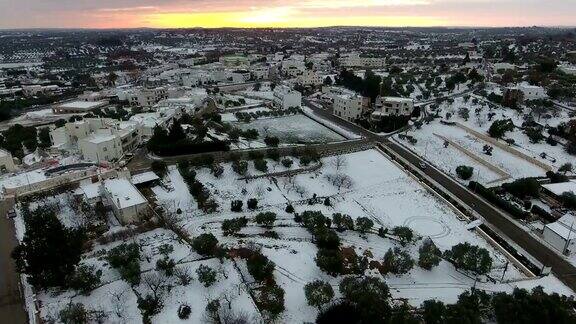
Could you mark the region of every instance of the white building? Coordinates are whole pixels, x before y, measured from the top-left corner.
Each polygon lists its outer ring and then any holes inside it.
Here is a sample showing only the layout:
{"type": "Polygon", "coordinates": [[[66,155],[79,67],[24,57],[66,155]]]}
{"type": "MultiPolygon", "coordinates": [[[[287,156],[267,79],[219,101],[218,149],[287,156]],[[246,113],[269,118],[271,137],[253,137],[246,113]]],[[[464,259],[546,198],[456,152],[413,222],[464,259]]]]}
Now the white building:
{"type": "Polygon", "coordinates": [[[15,166],[13,158],[10,152],[3,149],[0,149],[0,173],[7,172],[12,172],[16,170],[16,166],[15,166]]]}
{"type": "Polygon", "coordinates": [[[542,235],[545,241],[562,253],[570,253],[575,251],[576,239],[576,216],[570,214],[566,214],[555,222],[547,224],[544,227],[542,235]]]}
{"type": "Polygon", "coordinates": [[[249,58],[245,56],[236,55],[232,55],[230,56],[223,56],[219,58],[219,62],[223,65],[227,67],[234,68],[248,68],[250,64],[250,62],[249,58]]]}
{"type": "Polygon", "coordinates": [[[253,79],[258,80],[264,80],[269,78],[269,73],[270,69],[269,66],[265,65],[254,65],[250,67],[250,72],[252,76],[253,79]]]}
{"type": "Polygon", "coordinates": [[[87,113],[96,109],[100,109],[108,106],[108,101],[104,100],[99,101],[74,101],[58,105],[52,108],[54,114],[64,114],[87,113]]]}
{"type": "Polygon", "coordinates": [[[298,83],[305,86],[313,86],[322,85],[324,80],[323,79],[322,75],[319,74],[311,70],[305,70],[302,74],[297,77],[297,83],[298,83]]]}
{"type": "Polygon", "coordinates": [[[334,98],[333,110],[333,114],[346,120],[353,122],[362,116],[367,107],[370,98],[365,98],[359,95],[348,95],[344,94],[342,95],[336,95],[334,98]]]}
{"type": "Polygon", "coordinates": [[[382,97],[380,96],[376,98],[375,109],[371,116],[373,120],[379,120],[383,117],[388,116],[409,116],[413,113],[414,107],[414,103],[413,99],[408,98],[394,97],[382,97]]]}
{"type": "Polygon", "coordinates": [[[149,211],[149,209],[147,201],[134,185],[127,179],[110,179],[104,181],[105,195],[106,197],[111,203],[114,213],[122,224],[129,224],[139,221],[141,216],[149,211]]]}
{"type": "Polygon", "coordinates": [[[160,101],[168,98],[168,91],[165,87],[149,88],[145,88],[139,87],[118,92],[118,99],[124,101],[128,101],[131,106],[135,106],[144,107],[148,108],[153,106],[160,101]]]}
{"type": "Polygon", "coordinates": [[[273,101],[276,106],[281,109],[285,109],[293,107],[301,107],[302,96],[300,92],[296,91],[285,85],[278,85],[274,90],[274,96],[273,101]]]}
{"type": "Polygon", "coordinates": [[[515,88],[522,92],[524,97],[524,100],[529,100],[542,99],[547,98],[547,95],[545,90],[543,87],[526,84],[520,84],[515,87],[515,88]]]}

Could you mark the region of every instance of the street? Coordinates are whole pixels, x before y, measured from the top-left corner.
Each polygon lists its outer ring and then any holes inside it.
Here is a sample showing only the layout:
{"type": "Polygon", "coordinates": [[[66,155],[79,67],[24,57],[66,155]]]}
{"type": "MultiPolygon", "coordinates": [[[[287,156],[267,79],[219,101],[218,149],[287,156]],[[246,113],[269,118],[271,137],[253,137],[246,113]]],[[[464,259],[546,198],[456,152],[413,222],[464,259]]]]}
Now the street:
{"type": "Polygon", "coordinates": [[[6,213],[12,204],[4,200],[0,202],[0,318],[2,323],[10,323],[18,324],[27,322],[27,317],[24,308],[24,304],[19,289],[19,276],[16,272],[14,263],[10,255],[17,243],[12,222],[6,218],[6,213]]]}

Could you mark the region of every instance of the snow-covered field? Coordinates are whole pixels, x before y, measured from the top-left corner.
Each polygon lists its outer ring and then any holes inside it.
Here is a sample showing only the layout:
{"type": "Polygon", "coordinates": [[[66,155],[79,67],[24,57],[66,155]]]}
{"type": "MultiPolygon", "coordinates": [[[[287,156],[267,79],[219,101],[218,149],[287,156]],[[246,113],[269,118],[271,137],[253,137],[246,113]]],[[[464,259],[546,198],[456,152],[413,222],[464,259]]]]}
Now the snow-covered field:
{"type": "Polygon", "coordinates": [[[248,123],[237,123],[236,126],[244,130],[253,128],[258,130],[261,136],[275,136],[281,139],[283,143],[293,144],[300,143],[324,143],[345,140],[344,137],[312,120],[305,115],[296,115],[274,118],[270,118],[254,120],[248,123]]]}
{"type": "MultiPolygon", "coordinates": [[[[467,242],[487,248],[494,259],[494,267],[489,276],[495,278],[501,278],[506,259],[478,235],[466,229],[466,223],[459,221],[454,211],[401,171],[375,149],[343,156],[346,164],[337,171],[334,157],[323,159],[323,168],[317,172],[300,174],[294,177],[278,178],[274,181],[264,178],[247,181],[237,180],[238,176],[226,164],[223,176],[217,179],[204,169],[198,171],[197,178],[209,187],[221,210],[217,214],[204,215],[191,204],[177,170],[173,169],[169,175],[175,190],[170,192],[158,187],[154,189],[160,203],[170,210],[182,209],[181,223],[192,237],[205,232],[212,233],[229,246],[246,245],[257,245],[276,265],[275,279],[286,291],[286,309],[281,322],[300,322],[313,319],[317,311],[306,304],[303,288],[307,282],[320,278],[336,286],[340,279],[328,276],[317,267],[314,260],[317,249],[312,243],[310,234],[293,221],[293,216],[283,211],[288,202],[294,205],[297,213],[309,210],[321,211],[328,216],[336,212],[349,214],[353,218],[368,217],[374,220],[376,227],[409,226],[421,238],[429,236],[442,251],[458,243],[467,242]],[[259,211],[272,211],[277,213],[279,218],[274,229],[279,234],[279,239],[264,238],[260,235],[266,230],[251,224],[241,231],[243,236],[240,244],[238,238],[223,236],[219,226],[222,220],[242,216],[253,217],[259,211]],[[237,199],[245,201],[250,198],[258,198],[260,208],[254,212],[233,213],[229,211],[231,201],[237,199]],[[326,175],[337,173],[346,174],[352,178],[352,188],[339,190],[327,180],[326,175]],[[307,200],[315,194],[321,197],[331,197],[332,207],[321,204],[308,205],[307,200]]],[[[455,301],[458,295],[472,286],[475,279],[470,274],[455,270],[451,264],[444,261],[430,272],[416,267],[407,274],[401,276],[387,275],[385,279],[392,289],[393,298],[406,298],[411,304],[416,305],[427,299],[435,298],[450,302],[455,301]]],[[[548,290],[568,294],[573,293],[553,277],[529,280],[517,269],[510,267],[504,277],[504,282],[493,283],[482,278],[476,287],[490,291],[511,291],[515,286],[532,287],[543,284],[548,290]],[[509,281],[524,280],[520,284],[509,281]]],[[[374,259],[380,260],[389,248],[399,246],[396,242],[368,233],[364,238],[354,231],[340,234],[344,246],[351,246],[360,254],[370,251],[374,259]]],[[[419,242],[409,245],[406,249],[417,259],[419,242]]],[[[374,275],[380,275],[375,271],[370,271],[374,275]]]]}

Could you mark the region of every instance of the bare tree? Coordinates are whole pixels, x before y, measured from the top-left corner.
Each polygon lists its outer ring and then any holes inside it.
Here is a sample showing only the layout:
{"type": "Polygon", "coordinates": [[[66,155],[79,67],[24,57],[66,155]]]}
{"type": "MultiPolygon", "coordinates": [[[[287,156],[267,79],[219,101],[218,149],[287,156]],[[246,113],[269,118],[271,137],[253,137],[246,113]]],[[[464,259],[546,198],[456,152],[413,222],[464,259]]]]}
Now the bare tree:
{"type": "Polygon", "coordinates": [[[174,272],[175,277],[176,277],[181,285],[185,286],[191,283],[192,279],[193,279],[192,274],[192,273],[189,267],[185,266],[183,267],[177,267],[174,272]]]}
{"type": "Polygon", "coordinates": [[[332,161],[332,163],[335,168],[337,172],[339,171],[343,168],[347,166],[347,160],[345,156],[341,155],[337,155],[332,161]]]}
{"type": "Polygon", "coordinates": [[[142,280],[144,284],[149,290],[151,292],[155,299],[161,299],[166,292],[170,290],[171,287],[168,283],[168,278],[156,272],[152,272],[145,275],[142,280]]]}
{"type": "Polygon", "coordinates": [[[123,290],[119,290],[111,292],[112,299],[111,297],[111,299],[112,309],[115,315],[119,318],[123,318],[125,310],[127,298],[127,290],[125,289],[121,289],[123,290]]]}

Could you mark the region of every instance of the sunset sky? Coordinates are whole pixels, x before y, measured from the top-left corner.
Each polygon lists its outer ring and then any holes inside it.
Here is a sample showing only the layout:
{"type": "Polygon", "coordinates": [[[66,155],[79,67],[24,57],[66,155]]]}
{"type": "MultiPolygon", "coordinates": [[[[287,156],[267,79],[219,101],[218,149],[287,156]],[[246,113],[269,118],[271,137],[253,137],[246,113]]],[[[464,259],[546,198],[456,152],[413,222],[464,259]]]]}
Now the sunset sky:
{"type": "Polygon", "coordinates": [[[265,1],[259,0],[0,0],[0,28],[27,28],[46,27],[69,28],[73,27],[96,28],[167,27],[306,27],[329,26],[533,26],[576,26],[576,0],[269,0],[265,1]]]}

